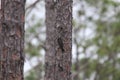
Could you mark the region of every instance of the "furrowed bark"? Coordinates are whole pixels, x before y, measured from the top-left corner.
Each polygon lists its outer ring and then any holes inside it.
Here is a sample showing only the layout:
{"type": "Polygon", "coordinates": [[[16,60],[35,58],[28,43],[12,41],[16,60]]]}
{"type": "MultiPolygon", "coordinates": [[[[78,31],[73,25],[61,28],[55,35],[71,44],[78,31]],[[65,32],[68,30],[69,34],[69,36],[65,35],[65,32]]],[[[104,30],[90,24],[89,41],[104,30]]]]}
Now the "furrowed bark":
{"type": "Polygon", "coordinates": [[[71,80],[71,60],[72,54],[71,56],[72,48],[72,0],[57,0],[54,2],[55,0],[46,0],[46,23],[47,31],[46,29],[47,34],[46,43],[46,47],[45,64],[45,80],[71,80]]]}
{"type": "Polygon", "coordinates": [[[24,79],[23,76],[24,57],[24,52],[23,54],[24,46],[24,24],[25,8],[25,0],[1,0],[0,15],[0,80],[22,80],[24,79]]]}

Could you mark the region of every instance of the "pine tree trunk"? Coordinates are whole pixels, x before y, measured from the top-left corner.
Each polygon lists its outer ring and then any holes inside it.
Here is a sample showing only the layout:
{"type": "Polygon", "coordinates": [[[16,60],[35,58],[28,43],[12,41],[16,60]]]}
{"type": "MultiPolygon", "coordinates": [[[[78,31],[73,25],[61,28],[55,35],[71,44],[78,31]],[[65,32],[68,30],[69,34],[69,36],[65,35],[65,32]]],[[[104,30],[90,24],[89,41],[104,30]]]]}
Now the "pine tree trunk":
{"type": "Polygon", "coordinates": [[[47,35],[46,42],[46,47],[45,64],[45,80],[71,80],[71,60],[72,54],[71,56],[72,46],[72,0],[47,0],[45,1],[46,5],[46,25],[47,29],[46,31],[47,35]],[[54,2],[55,1],[57,2],[54,2]]]}
{"type": "Polygon", "coordinates": [[[24,46],[24,24],[25,8],[25,0],[1,0],[0,11],[0,80],[23,80],[23,73],[24,57],[24,52],[23,54],[24,46]]]}

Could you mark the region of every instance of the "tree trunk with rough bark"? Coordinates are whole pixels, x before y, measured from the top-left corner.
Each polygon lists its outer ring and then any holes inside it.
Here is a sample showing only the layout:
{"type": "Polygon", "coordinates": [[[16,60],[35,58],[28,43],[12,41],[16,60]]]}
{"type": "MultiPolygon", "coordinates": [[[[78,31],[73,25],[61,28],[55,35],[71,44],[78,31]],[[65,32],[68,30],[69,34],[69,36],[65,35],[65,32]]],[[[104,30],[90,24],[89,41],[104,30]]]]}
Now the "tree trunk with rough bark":
{"type": "Polygon", "coordinates": [[[22,80],[24,79],[23,76],[24,57],[24,52],[23,54],[24,46],[24,24],[25,8],[25,0],[0,0],[1,5],[0,6],[0,80],[22,80]]]}
{"type": "Polygon", "coordinates": [[[46,47],[45,64],[45,80],[71,80],[71,62],[72,54],[71,56],[72,50],[72,0],[45,0],[46,6],[46,27],[47,27],[46,31],[47,35],[46,42],[46,47]]]}

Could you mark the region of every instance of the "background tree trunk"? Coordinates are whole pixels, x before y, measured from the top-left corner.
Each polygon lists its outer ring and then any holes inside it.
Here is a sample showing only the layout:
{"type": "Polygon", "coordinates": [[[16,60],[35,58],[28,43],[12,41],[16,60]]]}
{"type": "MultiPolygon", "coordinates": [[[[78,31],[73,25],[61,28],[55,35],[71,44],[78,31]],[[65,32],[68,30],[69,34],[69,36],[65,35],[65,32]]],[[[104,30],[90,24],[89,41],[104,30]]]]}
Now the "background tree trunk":
{"type": "Polygon", "coordinates": [[[46,24],[47,28],[46,33],[47,33],[46,44],[46,48],[45,65],[45,80],[71,80],[71,76],[70,78],[71,72],[71,60],[72,54],[71,56],[72,44],[72,0],[57,0],[54,2],[55,0],[46,0],[46,24]]]}
{"type": "Polygon", "coordinates": [[[24,59],[24,55],[23,51],[24,47],[24,24],[25,8],[25,0],[1,0],[0,15],[0,80],[23,80],[23,71],[24,59]]]}

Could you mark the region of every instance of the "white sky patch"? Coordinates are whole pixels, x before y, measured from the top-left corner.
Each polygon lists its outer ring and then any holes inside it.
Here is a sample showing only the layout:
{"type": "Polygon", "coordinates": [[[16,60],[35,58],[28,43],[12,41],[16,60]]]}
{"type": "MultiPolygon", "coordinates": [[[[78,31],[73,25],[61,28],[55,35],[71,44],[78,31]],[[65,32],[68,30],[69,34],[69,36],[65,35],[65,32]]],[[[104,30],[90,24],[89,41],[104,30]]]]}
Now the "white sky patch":
{"type": "Polygon", "coordinates": [[[38,46],[39,44],[38,45],[38,41],[35,37],[34,39],[32,39],[31,43],[34,45],[38,46]]]}
{"type": "MultiPolygon", "coordinates": [[[[44,62],[44,57],[33,57],[32,59],[28,60],[26,58],[24,68],[24,73],[26,73],[31,70],[31,69],[37,65],[39,64],[37,63],[44,62]]],[[[44,54],[44,51],[40,51],[43,52],[44,54]]]]}
{"type": "Polygon", "coordinates": [[[32,69],[32,68],[38,64],[38,61],[36,57],[35,57],[30,60],[26,60],[25,63],[24,68],[24,72],[27,72],[32,69]]]}
{"type": "Polygon", "coordinates": [[[76,53],[76,47],[73,43],[72,48],[72,58],[75,59],[76,57],[77,56],[73,53],[76,53]]]}
{"type": "Polygon", "coordinates": [[[115,0],[116,2],[120,2],[120,0],[115,0]]]}

